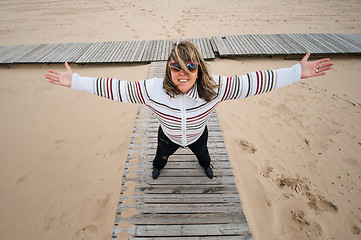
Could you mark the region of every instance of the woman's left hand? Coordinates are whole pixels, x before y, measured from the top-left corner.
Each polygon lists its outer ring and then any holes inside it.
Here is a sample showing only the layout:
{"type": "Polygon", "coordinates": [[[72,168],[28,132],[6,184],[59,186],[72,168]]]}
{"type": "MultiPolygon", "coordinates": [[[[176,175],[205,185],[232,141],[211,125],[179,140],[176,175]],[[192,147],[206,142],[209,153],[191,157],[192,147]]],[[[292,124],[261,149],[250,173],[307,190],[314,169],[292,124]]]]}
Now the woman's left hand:
{"type": "Polygon", "coordinates": [[[301,78],[307,78],[312,77],[325,75],[326,71],[330,70],[333,65],[329,58],[325,58],[314,61],[308,61],[309,58],[311,54],[309,50],[307,53],[300,62],[302,69],[302,73],[301,78]]]}

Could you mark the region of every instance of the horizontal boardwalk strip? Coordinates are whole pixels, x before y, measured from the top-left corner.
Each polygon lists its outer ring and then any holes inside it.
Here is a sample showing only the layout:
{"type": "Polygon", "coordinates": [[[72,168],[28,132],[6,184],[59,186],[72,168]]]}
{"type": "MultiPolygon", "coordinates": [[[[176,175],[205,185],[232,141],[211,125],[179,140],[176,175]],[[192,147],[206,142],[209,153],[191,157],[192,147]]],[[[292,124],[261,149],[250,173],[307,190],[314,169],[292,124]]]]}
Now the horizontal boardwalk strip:
{"type": "MultiPolygon", "coordinates": [[[[204,176],[204,170],[203,168],[193,169],[169,169],[167,168],[162,170],[162,176],[167,177],[173,176],[174,177],[186,177],[184,176],[193,177],[197,177],[204,176]]],[[[129,178],[129,174],[136,174],[136,176],[148,177],[151,176],[152,168],[147,168],[149,169],[138,169],[134,171],[129,171],[127,168],[125,171],[125,175],[128,179],[129,178]]],[[[214,169],[214,171],[216,175],[227,176],[233,176],[232,170],[230,168],[228,169],[214,169]]]]}
{"type": "Polygon", "coordinates": [[[220,57],[245,56],[288,55],[294,55],[305,54],[309,50],[314,54],[361,54],[361,34],[314,34],[279,34],[261,35],[257,34],[253,35],[223,36],[218,36],[212,37],[211,42],[218,53],[220,57]]]}
{"type": "Polygon", "coordinates": [[[58,63],[66,61],[82,64],[89,63],[112,63],[117,62],[132,63],[158,61],[163,61],[167,60],[174,43],[178,43],[183,40],[187,40],[193,42],[206,60],[211,60],[215,58],[215,53],[222,57],[249,56],[296,55],[304,54],[309,50],[314,54],[361,54],[361,34],[340,34],[313,33],[309,34],[275,34],[263,35],[259,34],[224,36],[215,36],[210,39],[206,38],[139,41],[109,42],[83,43],[39,44],[25,45],[0,46],[0,64],[19,63],[58,63]]]}
{"type": "Polygon", "coordinates": [[[216,176],[212,179],[208,179],[205,175],[201,177],[159,177],[159,178],[155,180],[147,178],[141,177],[137,177],[129,179],[133,182],[140,184],[144,184],[146,183],[150,185],[167,185],[171,184],[178,185],[210,185],[231,184],[235,184],[233,177],[225,176],[216,176]]]}
{"type": "MultiPolygon", "coordinates": [[[[156,204],[143,203],[139,204],[134,204],[129,206],[136,207],[138,213],[152,214],[155,213],[161,214],[164,213],[182,213],[186,214],[207,213],[213,213],[236,212],[242,212],[243,210],[240,204],[226,203],[198,203],[186,204],[188,203],[166,204],[168,203],[156,204]]],[[[118,212],[120,213],[124,208],[123,206],[118,207],[118,212]]]]}
{"type": "Polygon", "coordinates": [[[236,185],[204,185],[200,186],[192,185],[165,185],[153,186],[146,184],[138,184],[135,189],[136,194],[137,193],[162,194],[168,193],[169,194],[179,193],[180,194],[188,194],[211,193],[223,193],[227,194],[237,192],[237,190],[236,185]]]}
{"type": "Polygon", "coordinates": [[[132,238],[127,239],[129,240],[251,240],[252,238],[252,236],[246,235],[230,236],[228,235],[226,239],[225,238],[224,236],[211,236],[193,237],[176,237],[178,238],[170,237],[157,237],[156,239],[152,237],[152,238],[143,237],[137,238],[138,237],[132,238]]]}
{"type": "Polygon", "coordinates": [[[233,223],[245,223],[247,219],[243,216],[242,218],[238,213],[214,213],[194,214],[174,213],[172,214],[142,214],[136,215],[130,219],[122,218],[116,219],[116,224],[123,220],[128,221],[132,224],[143,225],[154,225],[161,224],[165,225],[180,224],[220,224],[224,223],[225,224],[230,222],[233,223]]]}
{"type": "Polygon", "coordinates": [[[219,235],[217,236],[238,235],[246,234],[250,231],[247,224],[208,224],[206,225],[160,225],[152,226],[154,225],[135,226],[130,228],[129,232],[131,235],[138,236],[146,237],[150,236],[154,237],[159,236],[192,236],[196,235],[201,236],[214,236],[219,235]]]}
{"type": "Polygon", "coordinates": [[[238,194],[162,194],[164,195],[158,194],[138,194],[133,196],[133,201],[137,202],[152,203],[210,203],[236,202],[240,202],[238,194]]]}
{"type": "MultiPolygon", "coordinates": [[[[172,169],[172,168],[179,169],[201,168],[199,164],[198,165],[198,161],[194,160],[194,162],[179,162],[173,161],[170,159],[169,158],[167,165],[166,164],[167,168],[172,169]]],[[[126,166],[128,168],[132,166],[136,166],[140,169],[145,169],[152,168],[151,162],[145,162],[141,161],[143,162],[127,163],[126,166]]],[[[213,158],[212,165],[213,165],[215,169],[214,172],[217,169],[223,168],[226,169],[231,169],[231,167],[229,163],[225,162],[221,162],[215,161],[213,158]]]]}

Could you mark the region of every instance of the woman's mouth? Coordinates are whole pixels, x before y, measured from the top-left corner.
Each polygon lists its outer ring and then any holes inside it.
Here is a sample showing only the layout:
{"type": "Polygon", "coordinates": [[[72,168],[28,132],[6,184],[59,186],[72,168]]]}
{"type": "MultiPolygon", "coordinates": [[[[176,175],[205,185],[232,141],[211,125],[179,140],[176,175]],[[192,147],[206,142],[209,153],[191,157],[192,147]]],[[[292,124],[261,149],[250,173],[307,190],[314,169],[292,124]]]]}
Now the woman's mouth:
{"type": "Polygon", "coordinates": [[[177,80],[181,83],[186,83],[190,80],[188,79],[179,79],[177,80]]]}

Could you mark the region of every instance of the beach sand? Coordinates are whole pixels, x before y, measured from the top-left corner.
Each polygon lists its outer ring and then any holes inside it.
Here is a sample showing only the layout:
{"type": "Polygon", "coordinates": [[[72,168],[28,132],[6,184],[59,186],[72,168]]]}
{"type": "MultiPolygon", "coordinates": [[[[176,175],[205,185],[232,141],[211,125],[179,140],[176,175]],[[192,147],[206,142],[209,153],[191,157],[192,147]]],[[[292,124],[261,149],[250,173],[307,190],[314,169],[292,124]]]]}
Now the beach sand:
{"type": "MultiPolygon", "coordinates": [[[[220,104],[217,111],[240,196],[254,239],[360,239],[361,217],[361,94],[361,61],[359,56],[331,57],[335,67],[326,76],[303,80],[297,84],[262,95],[220,104]]],[[[113,102],[88,94],[49,84],[42,76],[50,69],[65,69],[61,64],[0,65],[0,108],[1,112],[0,139],[0,239],[102,239],[111,239],[121,185],[122,175],[138,105],[113,102]]],[[[0,45],[47,43],[139,40],[209,37],[223,35],[289,33],[361,33],[361,1],[251,1],[214,1],[166,1],[162,0],[146,1],[38,1],[10,0],[0,2],[0,45]]],[[[219,59],[209,62],[213,74],[230,76],[260,70],[287,67],[297,63],[297,59],[288,60],[278,57],[268,58],[251,58],[219,59]]],[[[81,65],[71,64],[75,71],[84,76],[107,77],[129,80],[140,80],[146,77],[149,64],[115,64],[81,65]]]]}

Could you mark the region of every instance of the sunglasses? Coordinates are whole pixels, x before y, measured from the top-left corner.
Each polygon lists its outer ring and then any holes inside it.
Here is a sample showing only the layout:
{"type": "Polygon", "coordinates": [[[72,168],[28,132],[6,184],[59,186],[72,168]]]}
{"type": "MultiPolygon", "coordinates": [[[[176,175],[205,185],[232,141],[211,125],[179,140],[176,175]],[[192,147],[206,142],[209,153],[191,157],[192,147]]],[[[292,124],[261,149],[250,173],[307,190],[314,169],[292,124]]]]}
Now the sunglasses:
{"type": "MultiPolygon", "coordinates": [[[[197,68],[198,68],[198,64],[197,63],[189,62],[190,63],[186,63],[186,66],[187,70],[191,72],[192,73],[196,72],[197,68]]],[[[169,64],[169,68],[170,67],[172,71],[177,72],[178,72],[182,69],[181,68],[178,63],[174,62],[173,62],[169,64]]]]}

